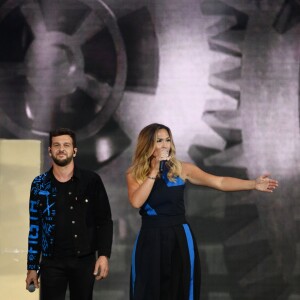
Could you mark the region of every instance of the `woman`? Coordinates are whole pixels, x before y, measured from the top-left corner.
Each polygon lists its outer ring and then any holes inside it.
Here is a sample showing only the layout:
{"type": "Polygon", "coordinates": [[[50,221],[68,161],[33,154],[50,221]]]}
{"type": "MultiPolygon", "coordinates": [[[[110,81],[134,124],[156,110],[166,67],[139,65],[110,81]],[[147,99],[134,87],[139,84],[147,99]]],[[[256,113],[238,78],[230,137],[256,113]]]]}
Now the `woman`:
{"type": "Polygon", "coordinates": [[[200,265],[197,245],[189,225],[185,219],[184,194],[185,182],[188,181],[193,184],[206,186],[223,191],[258,190],[265,192],[272,192],[278,185],[276,180],[270,179],[267,175],[261,176],[254,180],[245,180],[229,177],[215,176],[205,172],[191,163],[178,161],[175,156],[175,147],[170,129],[164,125],[155,123],[147,126],[140,132],[132,164],[127,173],[127,181],[129,201],[134,208],[138,208],[142,219],[142,226],[134,246],[132,258],[130,296],[130,300],[198,300],[200,293],[200,265]]]}

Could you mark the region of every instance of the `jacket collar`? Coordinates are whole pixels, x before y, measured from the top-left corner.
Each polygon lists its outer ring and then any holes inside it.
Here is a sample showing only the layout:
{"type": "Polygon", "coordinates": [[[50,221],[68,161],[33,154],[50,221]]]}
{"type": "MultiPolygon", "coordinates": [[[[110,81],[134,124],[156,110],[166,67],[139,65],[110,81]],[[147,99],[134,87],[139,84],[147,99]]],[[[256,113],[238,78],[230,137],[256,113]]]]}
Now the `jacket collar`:
{"type": "MultiPolygon", "coordinates": [[[[81,170],[75,166],[74,167],[73,178],[80,180],[82,177],[81,170]]],[[[54,179],[53,168],[52,166],[47,172],[47,177],[50,179],[54,179]]]]}

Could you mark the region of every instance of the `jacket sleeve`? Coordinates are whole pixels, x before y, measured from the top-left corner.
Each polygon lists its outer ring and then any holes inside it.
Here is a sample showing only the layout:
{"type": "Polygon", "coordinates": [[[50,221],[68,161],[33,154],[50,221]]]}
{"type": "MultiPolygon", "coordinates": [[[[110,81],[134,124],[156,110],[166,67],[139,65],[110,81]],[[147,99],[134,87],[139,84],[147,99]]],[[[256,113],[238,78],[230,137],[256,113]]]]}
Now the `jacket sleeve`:
{"type": "Polygon", "coordinates": [[[94,182],[95,200],[94,215],[96,227],[96,245],[98,253],[98,256],[105,256],[110,257],[111,253],[112,242],[113,236],[113,224],[110,205],[106,191],[103,183],[99,175],[97,175],[94,182]]]}
{"type": "Polygon", "coordinates": [[[27,270],[39,270],[39,265],[41,250],[41,233],[39,213],[39,208],[38,210],[39,203],[37,195],[38,195],[38,191],[36,179],[32,182],[30,193],[29,206],[29,228],[28,243],[27,266],[27,270]]]}

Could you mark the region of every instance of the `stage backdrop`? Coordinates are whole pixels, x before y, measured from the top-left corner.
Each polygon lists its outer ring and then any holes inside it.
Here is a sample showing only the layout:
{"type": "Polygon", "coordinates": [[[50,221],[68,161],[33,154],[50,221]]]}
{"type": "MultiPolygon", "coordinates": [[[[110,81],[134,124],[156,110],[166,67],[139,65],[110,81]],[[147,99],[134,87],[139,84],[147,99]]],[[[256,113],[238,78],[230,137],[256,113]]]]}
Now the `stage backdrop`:
{"type": "MultiPolygon", "coordinates": [[[[139,213],[128,205],[125,177],[139,131],[149,123],[160,122],[170,127],[173,132],[179,159],[193,162],[205,170],[214,174],[252,178],[268,172],[281,183],[272,195],[255,192],[224,193],[187,184],[186,195],[187,215],[197,238],[202,266],[202,281],[201,300],[300,300],[299,279],[300,275],[299,218],[300,178],[299,112],[300,4],[298,0],[94,0],[13,0],[0,2],[0,137],[8,139],[35,139],[43,142],[43,171],[50,167],[46,150],[48,130],[57,127],[69,127],[75,130],[79,138],[77,164],[94,170],[102,176],[109,195],[114,219],[114,239],[109,278],[95,285],[95,299],[128,300],[131,249],[140,226],[139,213]]],[[[24,232],[20,230],[20,238],[24,238],[24,232]]]]}
{"type": "Polygon", "coordinates": [[[18,299],[28,299],[35,300],[39,299],[38,292],[31,294],[25,289],[26,270],[27,260],[27,240],[29,229],[29,220],[28,215],[29,201],[29,188],[34,175],[41,170],[41,142],[29,140],[8,140],[0,139],[0,237],[0,284],[1,298],[17,300],[18,299]]]}

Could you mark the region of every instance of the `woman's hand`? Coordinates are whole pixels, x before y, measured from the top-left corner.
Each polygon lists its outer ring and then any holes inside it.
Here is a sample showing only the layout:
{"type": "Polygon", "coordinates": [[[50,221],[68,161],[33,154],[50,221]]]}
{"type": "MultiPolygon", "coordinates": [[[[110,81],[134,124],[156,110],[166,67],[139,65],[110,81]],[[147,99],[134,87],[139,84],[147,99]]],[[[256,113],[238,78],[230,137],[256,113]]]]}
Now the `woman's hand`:
{"type": "Polygon", "coordinates": [[[151,174],[156,173],[156,175],[159,171],[159,167],[160,161],[159,156],[154,156],[154,154],[151,158],[150,167],[150,175],[153,175],[151,174]]]}
{"type": "Polygon", "coordinates": [[[157,148],[153,153],[153,155],[151,161],[151,170],[154,170],[159,171],[159,166],[161,161],[165,161],[170,160],[171,156],[169,155],[169,151],[167,148],[161,147],[163,148],[157,148]]]}
{"type": "Polygon", "coordinates": [[[259,176],[255,181],[255,189],[264,192],[273,192],[278,186],[278,181],[273,179],[271,179],[269,178],[269,174],[264,174],[266,175],[259,176]]]}

